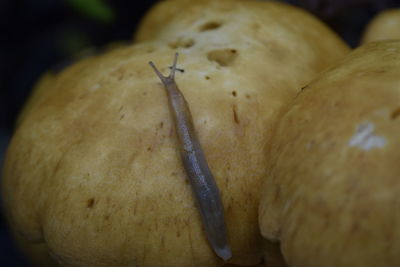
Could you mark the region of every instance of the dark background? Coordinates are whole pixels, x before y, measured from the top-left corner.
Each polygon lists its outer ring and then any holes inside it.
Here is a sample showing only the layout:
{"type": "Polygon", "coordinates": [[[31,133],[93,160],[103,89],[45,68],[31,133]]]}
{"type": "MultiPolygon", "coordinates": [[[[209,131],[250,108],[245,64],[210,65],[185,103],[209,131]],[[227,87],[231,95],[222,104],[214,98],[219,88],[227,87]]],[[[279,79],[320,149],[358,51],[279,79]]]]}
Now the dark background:
{"type": "MultiPolygon", "coordinates": [[[[45,71],[50,69],[57,70],[85,49],[102,46],[113,41],[130,41],[140,19],[155,1],[151,0],[137,2],[130,0],[0,0],[0,173],[6,147],[12,133],[15,119],[36,80],[45,71]]],[[[356,47],[366,23],[379,11],[396,6],[400,7],[400,1],[392,0],[289,0],[285,1],[304,7],[322,19],[344,38],[349,45],[356,47]]],[[[6,223],[0,209],[0,266],[29,266],[14,247],[7,230],[6,223]]]]}

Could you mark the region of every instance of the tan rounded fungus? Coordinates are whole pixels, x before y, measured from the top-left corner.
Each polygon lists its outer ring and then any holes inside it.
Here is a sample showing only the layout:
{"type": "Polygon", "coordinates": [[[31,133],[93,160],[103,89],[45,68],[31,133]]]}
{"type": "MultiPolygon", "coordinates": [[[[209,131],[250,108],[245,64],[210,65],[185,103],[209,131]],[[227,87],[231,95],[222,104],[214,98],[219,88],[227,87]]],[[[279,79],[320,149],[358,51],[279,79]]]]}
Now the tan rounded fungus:
{"type": "MultiPolygon", "coordinates": [[[[162,1],[148,15],[163,14],[166,3],[181,10],[162,25],[157,34],[147,40],[80,61],[41,85],[39,91],[25,109],[8,149],[5,165],[3,195],[9,221],[27,242],[45,243],[51,255],[62,265],[76,266],[218,266],[223,263],[214,253],[208,244],[190,187],[180,159],[177,139],[164,88],[148,64],[152,59],[165,75],[176,51],[180,53],[178,67],[186,71],[176,74],[177,83],[189,104],[199,139],[221,192],[229,238],[233,254],[231,263],[249,265],[260,262],[262,255],[262,239],[259,233],[257,212],[262,177],[267,173],[265,150],[275,124],[282,110],[314,75],[348,53],[348,47],[333,33],[317,20],[305,12],[287,5],[272,2],[227,0],[194,2],[186,8],[187,1],[162,1]],[[222,23],[219,27],[202,30],[207,23],[216,19],[222,23]]],[[[141,32],[149,19],[145,17],[141,32]]]]}
{"type": "Polygon", "coordinates": [[[400,266],[400,228],[397,222],[400,218],[398,211],[400,204],[400,183],[399,179],[400,143],[399,135],[400,129],[400,91],[398,74],[400,70],[400,41],[388,41],[367,44],[359,48],[347,56],[341,63],[318,76],[297,96],[293,104],[278,125],[269,150],[270,157],[269,170],[262,192],[260,207],[260,224],[262,235],[269,240],[280,241],[283,254],[290,266],[306,267],[349,267],[400,266]]]}
{"type": "Polygon", "coordinates": [[[361,43],[364,44],[369,42],[376,41],[394,39],[400,39],[400,9],[399,8],[395,9],[391,9],[383,11],[376,16],[371,21],[367,26],[364,32],[361,43]]]}

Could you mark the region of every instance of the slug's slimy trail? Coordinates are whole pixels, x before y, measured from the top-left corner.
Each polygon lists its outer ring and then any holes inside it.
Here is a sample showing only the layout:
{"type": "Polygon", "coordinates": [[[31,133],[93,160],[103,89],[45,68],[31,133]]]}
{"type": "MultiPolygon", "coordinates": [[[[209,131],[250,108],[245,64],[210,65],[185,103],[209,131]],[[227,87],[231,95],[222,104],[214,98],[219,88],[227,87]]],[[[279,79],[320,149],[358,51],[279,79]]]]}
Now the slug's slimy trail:
{"type": "Polygon", "coordinates": [[[172,114],[174,118],[176,130],[180,145],[180,152],[184,168],[189,179],[199,208],[208,240],[216,254],[224,260],[228,260],[232,255],[227,237],[223,206],[218,188],[206,160],[197,137],[188,105],[184,97],[178,88],[175,81],[175,77],[176,68],[178,53],[176,53],[171,71],[168,77],[163,76],[155,66],[153,62],[149,62],[166,89],[172,114]]]}

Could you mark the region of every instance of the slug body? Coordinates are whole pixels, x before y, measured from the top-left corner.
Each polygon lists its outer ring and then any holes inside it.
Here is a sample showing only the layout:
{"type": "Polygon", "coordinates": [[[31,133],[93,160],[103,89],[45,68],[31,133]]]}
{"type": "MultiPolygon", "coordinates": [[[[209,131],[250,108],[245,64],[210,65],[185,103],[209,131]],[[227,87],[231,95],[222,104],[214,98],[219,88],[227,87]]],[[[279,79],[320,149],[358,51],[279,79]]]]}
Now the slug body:
{"type": "Polygon", "coordinates": [[[177,69],[176,66],[178,53],[176,53],[173,65],[170,74],[167,78],[161,74],[152,62],[148,62],[161,80],[167,92],[171,111],[174,118],[176,130],[180,145],[180,152],[184,168],[191,184],[192,190],[195,195],[207,237],[215,253],[225,261],[231,258],[232,254],[227,237],[223,206],[218,188],[214,178],[210,170],[198,140],[188,105],[183,95],[176,84],[174,76],[177,69]]]}

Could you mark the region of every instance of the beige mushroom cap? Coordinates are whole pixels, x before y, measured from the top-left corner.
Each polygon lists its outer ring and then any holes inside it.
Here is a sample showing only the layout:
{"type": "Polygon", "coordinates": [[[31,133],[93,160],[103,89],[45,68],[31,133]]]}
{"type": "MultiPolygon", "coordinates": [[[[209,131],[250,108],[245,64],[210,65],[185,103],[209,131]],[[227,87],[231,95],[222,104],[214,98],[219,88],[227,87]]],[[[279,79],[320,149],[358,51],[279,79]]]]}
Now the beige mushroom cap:
{"type": "MultiPolygon", "coordinates": [[[[5,164],[3,194],[9,220],[16,230],[28,241],[46,244],[50,252],[61,264],[71,266],[219,266],[222,262],[212,251],[206,239],[190,188],[180,161],[178,145],[164,89],[148,63],[152,59],[165,74],[176,50],[180,53],[178,66],[186,71],[177,75],[177,83],[189,103],[199,138],[222,195],[229,236],[233,252],[232,263],[249,265],[260,262],[262,253],[257,211],[262,178],[266,172],[266,147],[279,114],[304,85],[317,73],[346,54],[349,48],[333,33],[314,18],[301,10],[282,4],[270,2],[225,0],[197,2],[168,20],[151,40],[144,41],[81,61],[40,84],[38,90],[26,107],[9,147],[5,164]],[[219,27],[208,29],[201,28],[217,18],[222,23],[219,27]]],[[[159,4],[150,14],[164,14],[163,4],[159,4]]],[[[164,2],[178,6],[187,2],[177,0],[164,2]]]]}
{"type": "Polygon", "coordinates": [[[269,150],[270,155],[269,170],[262,192],[260,208],[260,224],[262,235],[268,239],[281,241],[283,255],[291,266],[324,267],[337,267],[400,266],[400,227],[398,223],[400,219],[399,209],[400,205],[400,138],[399,104],[400,100],[399,73],[400,69],[400,41],[387,41],[364,45],[347,56],[341,63],[318,76],[300,93],[279,124],[269,150]]]}
{"type": "Polygon", "coordinates": [[[361,43],[364,44],[370,42],[383,40],[396,39],[400,39],[400,9],[399,8],[395,9],[391,9],[380,12],[377,16],[373,18],[367,26],[363,35],[361,43]]]}

